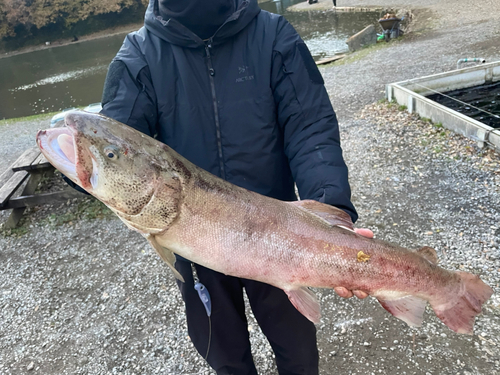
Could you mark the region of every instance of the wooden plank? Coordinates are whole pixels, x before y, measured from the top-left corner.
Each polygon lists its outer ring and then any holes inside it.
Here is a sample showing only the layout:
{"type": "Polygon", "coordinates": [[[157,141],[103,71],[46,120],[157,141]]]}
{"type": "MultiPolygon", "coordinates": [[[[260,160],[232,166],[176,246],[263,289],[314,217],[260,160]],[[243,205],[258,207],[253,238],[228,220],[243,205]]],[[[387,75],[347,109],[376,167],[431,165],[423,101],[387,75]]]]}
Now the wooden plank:
{"type": "Polygon", "coordinates": [[[40,164],[49,163],[48,161],[42,153],[41,153],[37,159],[35,159],[35,160],[32,164],[32,165],[36,163],[36,164],[40,164]]]}
{"type": "Polygon", "coordinates": [[[35,159],[40,155],[40,149],[37,147],[39,146],[35,146],[31,148],[26,150],[14,163],[11,167],[13,171],[18,172],[16,171],[26,169],[22,167],[30,166],[35,159]]]}
{"type": "Polygon", "coordinates": [[[0,189],[0,208],[2,208],[9,199],[15,192],[17,189],[24,181],[28,176],[29,173],[26,171],[19,171],[14,174],[0,189]]]}
{"type": "Polygon", "coordinates": [[[19,171],[29,171],[41,169],[48,169],[52,168],[52,166],[51,164],[47,162],[48,163],[38,164],[34,164],[27,166],[17,167],[16,170],[19,171]]]}
{"type": "Polygon", "coordinates": [[[53,167],[47,160],[44,155],[40,153],[40,155],[29,165],[21,166],[17,167],[17,170],[28,170],[47,169],[52,169],[53,167]]]}
{"type": "Polygon", "coordinates": [[[39,153],[39,154],[30,164],[22,165],[17,165],[14,167],[16,171],[24,170],[31,171],[29,170],[44,169],[50,169],[51,165],[43,155],[43,154],[39,153]]]}
{"type": "Polygon", "coordinates": [[[62,191],[32,195],[24,196],[13,198],[8,201],[6,205],[3,209],[11,209],[25,207],[30,207],[48,204],[52,204],[64,202],[70,199],[85,197],[86,195],[74,189],[70,188],[62,191]]]}
{"type": "Polygon", "coordinates": [[[9,168],[0,175],[0,187],[4,185],[14,174],[15,173],[10,166],[9,168]]]}
{"type": "Polygon", "coordinates": [[[332,57],[323,59],[316,62],[316,65],[321,65],[330,63],[336,61],[345,57],[347,55],[339,55],[332,57]]]}
{"type": "MultiPolygon", "coordinates": [[[[35,171],[31,173],[27,183],[22,192],[20,196],[32,195],[36,190],[44,174],[43,170],[38,170],[40,171],[35,171]]],[[[5,223],[5,228],[15,228],[21,219],[26,207],[17,208],[12,211],[9,217],[5,223]]]]}
{"type": "Polygon", "coordinates": [[[31,166],[31,170],[47,170],[54,169],[54,167],[49,162],[45,162],[45,163],[34,164],[31,166]]]}
{"type": "Polygon", "coordinates": [[[52,167],[52,165],[51,164],[47,162],[48,163],[38,164],[34,164],[27,166],[21,166],[16,168],[17,171],[29,171],[47,169],[51,169],[52,167]]]}
{"type": "Polygon", "coordinates": [[[45,163],[46,161],[46,160],[43,154],[41,152],[36,159],[31,163],[31,167],[34,168],[35,168],[36,165],[40,164],[40,161],[45,159],[45,163]]]}

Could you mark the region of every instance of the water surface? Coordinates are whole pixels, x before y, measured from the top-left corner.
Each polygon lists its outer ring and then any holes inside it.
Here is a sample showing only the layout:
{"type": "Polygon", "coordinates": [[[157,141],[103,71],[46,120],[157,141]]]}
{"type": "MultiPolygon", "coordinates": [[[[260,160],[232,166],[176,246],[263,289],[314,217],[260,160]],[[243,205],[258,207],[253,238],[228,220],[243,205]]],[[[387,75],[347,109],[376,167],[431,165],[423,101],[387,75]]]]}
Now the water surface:
{"type": "MultiPolygon", "coordinates": [[[[122,44],[125,34],[123,34],[26,53],[0,59],[0,119],[27,116],[40,113],[59,111],[68,107],[83,106],[100,101],[108,65],[122,44]]],[[[316,60],[347,51],[346,39],[370,24],[375,24],[379,17],[379,12],[345,13],[331,11],[317,12],[288,12],[285,8],[300,2],[296,0],[281,0],[259,3],[262,9],[276,13],[283,14],[296,29],[304,40],[316,60]]]]}
{"type": "Polygon", "coordinates": [[[456,90],[444,93],[446,96],[439,94],[428,95],[428,98],[465,115],[494,128],[500,128],[500,82],[456,90]]]}

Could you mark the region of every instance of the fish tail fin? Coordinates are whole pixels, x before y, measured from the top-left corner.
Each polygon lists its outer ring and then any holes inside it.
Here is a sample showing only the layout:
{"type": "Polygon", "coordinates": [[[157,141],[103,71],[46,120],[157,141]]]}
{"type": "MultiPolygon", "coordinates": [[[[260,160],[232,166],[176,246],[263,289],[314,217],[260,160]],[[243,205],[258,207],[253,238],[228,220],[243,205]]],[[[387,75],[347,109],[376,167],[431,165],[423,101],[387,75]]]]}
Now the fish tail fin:
{"type": "Polygon", "coordinates": [[[451,329],[457,333],[472,334],[473,330],[474,319],[481,311],[483,303],[487,301],[493,293],[493,289],[486,284],[477,276],[473,274],[459,271],[457,272],[461,279],[463,286],[457,301],[453,306],[445,305],[445,307],[439,306],[433,306],[434,311],[441,321],[451,329]]]}
{"type": "Polygon", "coordinates": [[[417,327],[421,326],[425,309],[427,302],[426,300],[411,295],[407,295],[399,298],[386,298],[382,295],[378,295],[377,298],[380,304],[390,313],[397,318],[404,321],[410,326],[417,327]]]}

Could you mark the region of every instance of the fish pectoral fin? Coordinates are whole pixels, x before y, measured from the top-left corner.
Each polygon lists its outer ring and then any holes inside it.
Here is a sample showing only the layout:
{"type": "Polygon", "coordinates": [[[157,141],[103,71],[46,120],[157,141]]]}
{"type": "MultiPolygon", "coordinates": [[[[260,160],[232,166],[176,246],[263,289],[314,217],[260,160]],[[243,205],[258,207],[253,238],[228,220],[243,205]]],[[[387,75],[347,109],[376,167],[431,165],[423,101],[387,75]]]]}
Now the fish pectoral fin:
{"type": "Polygon", "coordinates": [[[301,313],[307,318],[314,323],[319,323],[321,315],[319,303],[316,296],[313,291],[312,291],[306,287],[302,287],[298,289],[285,290],[286,295],[287,294],[290,301],[297,310],[301,313]]]}
{"type": "Polygon", "coordinates": [[[178,272],[174,266],[175,264],[176,258],[174,253],[168,249],[162,246],[158,243],[153,235],[149,234],[145,234],[144,236],[155,250],[162,260],[169,266],[173,273],[176,278],[184,283],[184,277],[178,272]]]}
{"type": "Polygon", "coordinates": [[[430,262],[434,264],[437,264],[439,260],[436,252],[433,248],[426,246],[423,247],[417,250],[417,253],[426,259],[430,262]]]}
{"type": "Polygon", "coordinates": [[[350,230],[354,230],[353,224],[350,215],[344,211],[340,209],[330,205],[322,203],[312,200],[305,200],[301,201],[288,202],[288,203],[296,206],[316,216],[325,221],[332,226],[340,226],[350,230]]]}
{"type": "Polygon", "coordinates": [[[379,296],[377,298],[381,305],[390,313],[397,318],[404,321],[410,326],[417,327],[421,326],[423,319],[423,315],[427,302],[427,301],[417,297],[409,295],[395,299],[383,299],[383,297],[379,296]]]}

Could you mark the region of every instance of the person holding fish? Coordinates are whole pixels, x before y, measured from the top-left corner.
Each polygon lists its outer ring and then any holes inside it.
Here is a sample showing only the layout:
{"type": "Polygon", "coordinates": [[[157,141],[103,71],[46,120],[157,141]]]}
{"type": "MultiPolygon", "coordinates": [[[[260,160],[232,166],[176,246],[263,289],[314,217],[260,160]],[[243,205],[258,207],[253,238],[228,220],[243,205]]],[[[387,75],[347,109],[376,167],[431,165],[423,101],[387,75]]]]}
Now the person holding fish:
{"type": "MultiPolygon", "coordinates": [[[[124,123],[166,144],[198,166],[234,184],[270,197],[286,201],[296,201],[295,183],[302,199],[311,199],[337,207],[348,213],[353,222],[358,218],[351,202],[347,168],[342,155],[337,119],[324,86],[323,79],[305,44],[291,25],[281,16],[262,11],[255,0],[151,0],[145,16],[144,27],[128,35],[109,67],[102,98],[102,114],[124,123]]],[[[255,317],[274,350],[279,374],[318,374],[318,355],[315,326],[292,305],[283,290],[260,282],[228,276],[177,257],[176,269],[184,280],[179,285],[186,307],[189,335],[198,351],[218,374],[257,374],[251,353],[243,295],[245,290],[255,317]],[[209,296],[201,293],[199,289],[208,290],[209,296]]],[[[343,297],[367,297],[365,292],[336,288],[336,292],[343,297]]],[[[370,238],[374,235],[369,229],[356,229],[359,234],[370,238]]]]}

